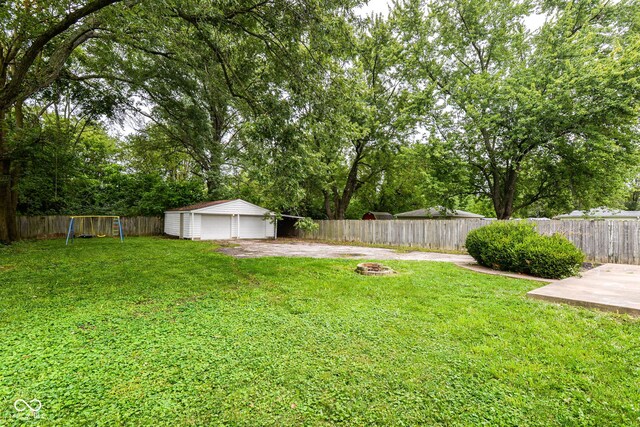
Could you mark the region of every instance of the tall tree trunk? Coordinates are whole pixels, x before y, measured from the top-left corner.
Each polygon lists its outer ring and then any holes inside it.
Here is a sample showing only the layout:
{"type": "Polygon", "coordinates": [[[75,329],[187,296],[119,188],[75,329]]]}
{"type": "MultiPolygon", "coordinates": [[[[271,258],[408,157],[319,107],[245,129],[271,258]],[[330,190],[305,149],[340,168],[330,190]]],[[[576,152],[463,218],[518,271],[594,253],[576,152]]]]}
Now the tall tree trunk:
{"type": "Polygon", "coordinates": [[[323,190],[324,204],[325,213],[327,217],[327,219],[335,219],[333,209],[332,211],[331,202],[331,198],[329,193],[327,190],[323,190]]]}
{"type": "Polygon", "coordinates": [[[216,179],[212,179],[208,177],[207,176],[206,182],[207,192],[207,196],[210,198],[217,198],[217,193],[219,189],[218,181],[216,179]]]}
{"type": "MultiPolygon", "coordinates": [[[[11,205],[10,207],[13,220],[9,223],[15,228],[10,231],[10,235],[14,236],[12,240],[19,240],[19,231],[17,227],[17,208],[19,199],[18,186],[18,182],[22,175],[22,163],[20,162],[12,161],[11,170],[11,205]]],[[[23,109],[24,101],[21,99],[16,102],[14,112],[15,110],[15,125],[17,132],[20,132],[19,137],[24,138],[22,132],[24,128],[24,114],[23,109]]]]}
{"type": "Polygon", "coordinates": [[[350,169],[341,197],[337,198],[336,203],[336,215],[337,219],[344,219],[345,217],[346,211],[354,194],[358,187],[358,179],[359,159],[357,156],[350,169]]]}
{"type": "Polygon", "coordinates": [[[505,175],[504,183],[502,187],[496,186],[492,197],[497,219],[504,220],[510,219],[513,214],[516,189],[516,185],[518,174],[516,170],[510,167],[505,175]]]}
{"type": "Polygon", "coordinates": [[[6,110],[0,110],[0,242],[6,244],[13,242],[18,239],[17,232],[16,216],[17,200],[17,196],[14,192],[15,183],[13,174],[15,173],[12,169],[12,161],[7,144],[6,121],[6,110]]]}
{"type": "Polygon", "coordinates": [[[210,161],[208,164],[208,170],[205,171],[205,181],[207,189],[207,197],[211,199],[219,199],[223,197],[222,186],[221,163],[210,161]]]}

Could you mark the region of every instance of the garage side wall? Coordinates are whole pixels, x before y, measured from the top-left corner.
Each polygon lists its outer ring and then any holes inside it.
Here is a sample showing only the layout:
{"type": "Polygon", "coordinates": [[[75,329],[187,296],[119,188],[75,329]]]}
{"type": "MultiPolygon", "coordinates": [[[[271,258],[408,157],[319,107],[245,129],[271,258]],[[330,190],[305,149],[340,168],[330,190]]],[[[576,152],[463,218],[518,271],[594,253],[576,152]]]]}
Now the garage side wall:
{"type": "Polygon", "coordinates": [[[275,236],[275,224],[270,221],[271,220],[267,220],[265,221],[266,233],[266,237],[269,238],[274,238],[275,236]]]}
{"type": "Polygon", "coordinates": [[[164,233],[171,236],[179,236],[180,228],[180,214],[176,212],[165,212],[164,227],[164,233]]]}
{"type": "Polygon", "coordinates": [[[191,224],[192,218],[192,213],[187,211],[185,212],[165,212],[164,233],[171,236],[180,237],[187,239],[191,239],[193,234],[193,238],[200,239],[201,217],[199,214],[193,214],[194,221],[193,222],[193,229],[191,224]],[[181,226],[182,228],[182,236],[181,233],[181,226]]]}

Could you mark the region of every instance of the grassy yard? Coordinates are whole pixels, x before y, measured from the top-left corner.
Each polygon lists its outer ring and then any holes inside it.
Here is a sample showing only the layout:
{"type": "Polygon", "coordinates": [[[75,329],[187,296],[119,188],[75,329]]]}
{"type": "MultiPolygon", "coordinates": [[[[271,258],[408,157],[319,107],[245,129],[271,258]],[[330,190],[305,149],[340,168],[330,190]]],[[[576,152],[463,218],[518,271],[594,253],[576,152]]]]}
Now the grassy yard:
{"type": "Polygon", "coordinates": [[[237,259],[217,253],[210,243],[132,237],[122,245],[111,239],[80,240],[67,248],[61,240],[17,244],[0,250],[0,425],[25,425],[12,406],[16,398],[42,400],[40,425],[331,425],[383,425],[628,426],[640,424],[640,321],[623,316],[529,300],[524,295],[538,283],[478,274],[443,263],[388,261],[400,274],[389,278],[364,277],[354,274],[355,260],[270,259],[237,259]]]}

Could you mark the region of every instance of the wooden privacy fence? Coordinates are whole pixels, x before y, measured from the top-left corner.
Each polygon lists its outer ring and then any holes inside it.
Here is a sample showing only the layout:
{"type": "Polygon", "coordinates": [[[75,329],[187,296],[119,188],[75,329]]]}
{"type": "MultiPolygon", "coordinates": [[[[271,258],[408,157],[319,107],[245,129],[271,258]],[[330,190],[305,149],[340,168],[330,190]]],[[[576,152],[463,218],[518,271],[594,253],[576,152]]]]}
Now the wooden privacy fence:
{"type": "MultiPolygon", "coordinates": [[[[455,251],[465,251],[464,245],[467,235],[471,230],[487,225],[492,221],[470,219],[466,220],[407,220],[371,221],[357,220],[318,220],[319,229],[312,232],[304,232],[303,237],[313,239],[407,246],[417,246],[436,250],[455,251]]],[[[640,264],[640,221],[594,220],[573,220],[569,221],[551,220],[532,220],[537,226],[540,233],[547,235],[557,233],[564,235],[586,254],[588,260],[594,262],[602,262],[640,264]]]]}
{"type": "MultiPolygon", "coordinates": [[[[53,238],[66,236],[69,225],[70,216],[59,215],[57,216],[24,216],[18,217],[18,227],[20,238],[23,239],[53,238]]],[[[159,235],[163,234],[163,219],[160,217],[147,217],[139,216],[137,217],[121,217],[124,236],[142,236],[159,235]]],[[[82,225],[76,223],[76,234],[79,234],[79,227],[83,227],[85,232],[111,236],[113,223],[111,218],[93,218],[84,220],[82,225]],[[93,221],[93,232],[91,229],[91,221],[93,221]]]]}

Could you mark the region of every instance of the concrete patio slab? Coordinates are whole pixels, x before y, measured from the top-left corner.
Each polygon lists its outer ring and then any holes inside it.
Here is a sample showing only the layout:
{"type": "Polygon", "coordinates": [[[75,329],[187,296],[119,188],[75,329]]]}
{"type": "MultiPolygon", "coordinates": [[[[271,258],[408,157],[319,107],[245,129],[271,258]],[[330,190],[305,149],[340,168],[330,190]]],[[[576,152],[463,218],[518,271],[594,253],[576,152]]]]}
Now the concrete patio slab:
{"type": "Polygon", "coordinates": [[[532,298],[540,299],[555,302],[565,303],[640,316],[640,265],[612,264],[605,264],[583,273],[581,277],[571,277],[531,291],[527,295],[532,298]]]}

